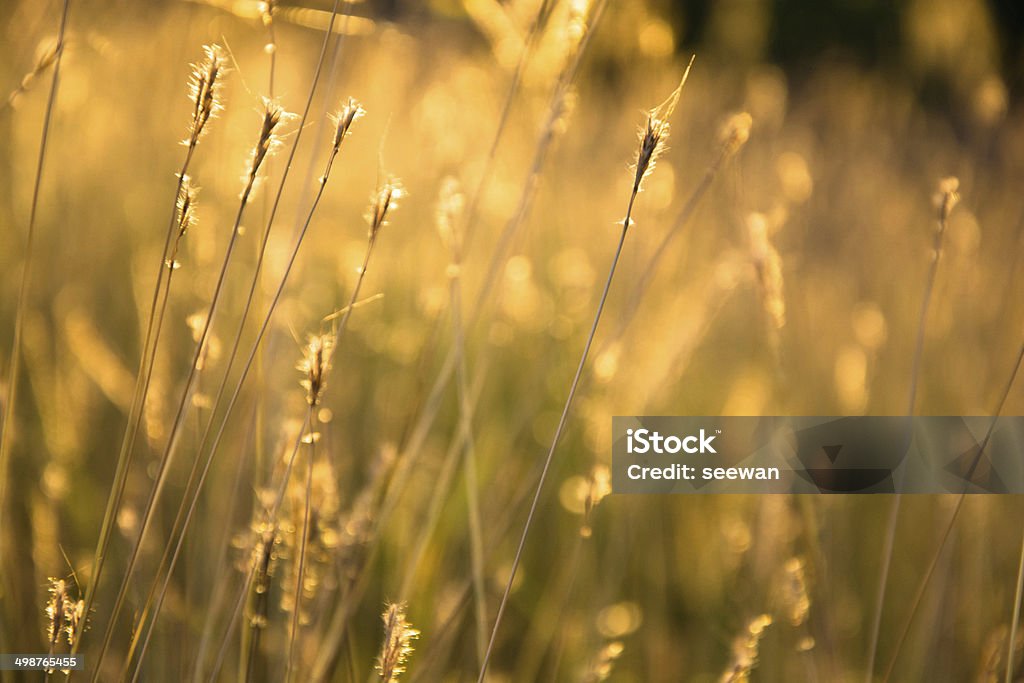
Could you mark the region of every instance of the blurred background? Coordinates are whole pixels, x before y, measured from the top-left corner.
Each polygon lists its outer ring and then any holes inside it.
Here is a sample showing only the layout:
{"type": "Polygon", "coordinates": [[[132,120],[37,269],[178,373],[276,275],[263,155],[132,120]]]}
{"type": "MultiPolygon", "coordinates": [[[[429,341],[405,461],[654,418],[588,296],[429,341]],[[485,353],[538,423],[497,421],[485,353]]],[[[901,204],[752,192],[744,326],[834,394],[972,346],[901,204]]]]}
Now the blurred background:
{"type": "MultiPolygon", "coordinates": [[[[956,496],[909,496],[900,505],[891,564],[883,551],[893,501],[887,497],[608,497],[601,501],[613,415],[904,415],[938,214],[934,198],[941,178],[957,177],[960,201],[946,221],[915,398],[919,414],[988,415],[996,410],[1024,337],[1024,6],[1011,0],[608,2],[577,0],[368,0],[342,5],[272,229],[242,354],[256,336],[314,196],[332,138],[328,115],[352,96],[367,110],[345,141],[237,409],[232,413],[141,670],[142,680],[245,679],[245,631],[261,631],[251,680],[279,680],[287,656],[306,465],[293,475],[279,531],[267,624],[228,629],[230,598],[243,584],[266,490],[275,489],[309,410],[296,368],[306,336],[350,300],[366,247],[368,198],[390,173],[406,192],[382,230],[317,416],[314,552],[300,606],[299,672],[307,680],[367,680],[381,645],[384,601],[404,600],[419,636],[402,680],[475,681],[483,632],[489,633],[535,484],[595,313],[632,187],[638,128],[676,86],[692,53],[697,57],[672,120],[668,147],[643,187],[567,432],[558,450],[498,638],[489,681],[867,681],[873,618],[882,604],[875,678],[892,663],[892,680],[1004,680],[1007,651],[1024,656],[1024,636],[1008,648],[1024,513],[1017,497],[969,496],[909,623],[913,600],[957,507],[956,496]],[[453,379],[432,403],[430,392],[452,354],[465,361],[469,398],[463,403],[453,379]],[[460,268],[437,230],[448,219],[466,235],[460,268]],[[469,413],[473,437],[468,457],[460,445],[460,424],[469,413]],[[879,575],[889,566],[888,590],[878,602],[879,575]],[[471,537],[475,513],[483,546],[471,537]]],[[[206,43],[220,43],[231,56],[221,112],[198,147],[190,174],[200,188],[196,223],[183,240],[133,465],[82,651],[92,667],[167,439],[230,234],[265,95],[301,114],[330,17],[330,2],[72,0],[42,184],[28,293],[4,520],[1,652],[45,652],[49,577],[85,589],[128,415],[191,108],[186,82],[206,43]]],[[[38,152],[62,2],[4,0],[0,55],[0,382],[6,388],[38,152]]],[[[102,668],[102,680],[116,678],[125,664],[134,617],[154,581],[205,425],[225,412],[211,397],[221,380],[297,125],[293,121],[245,213],[222,299],[163,494],[102,668]]],[[[1016,382],[1002,413],[1024,412],[1024,384],[1016,382]]]]}

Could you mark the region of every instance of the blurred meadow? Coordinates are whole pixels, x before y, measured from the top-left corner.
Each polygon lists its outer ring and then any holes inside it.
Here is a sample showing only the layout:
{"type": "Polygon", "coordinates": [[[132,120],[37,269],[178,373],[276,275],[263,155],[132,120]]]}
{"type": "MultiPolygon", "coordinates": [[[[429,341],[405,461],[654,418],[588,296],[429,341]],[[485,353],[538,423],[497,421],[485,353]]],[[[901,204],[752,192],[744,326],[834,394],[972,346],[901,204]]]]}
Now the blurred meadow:
{"type": "Polygon", "coordinates": [[[1007,389],[1024,335],[1024,9],[1011,1],[536,0],[191,1],[5,0],[0,31],[0,301],[0,653],[83,653],[76,680],[451,681],[487,681],[995,681],[1024,679],[1024,629],[1015,628],[1024,507],[1009,496],[801,496],[606,496],[613,415],[902,415],[924,415],[1024,414],[1024,379],[1007,389]],[[622,233],[622,252],[563,433],[560,418],[622,233]],[[623,231],[642,138],[662,116],[669,125],[623,231]],[[512,565],[553,435],[561,432],[515,576],[512,565]],[[678,86],[692,55],[697,55],[673,111],[655,110],[678,86]]]}

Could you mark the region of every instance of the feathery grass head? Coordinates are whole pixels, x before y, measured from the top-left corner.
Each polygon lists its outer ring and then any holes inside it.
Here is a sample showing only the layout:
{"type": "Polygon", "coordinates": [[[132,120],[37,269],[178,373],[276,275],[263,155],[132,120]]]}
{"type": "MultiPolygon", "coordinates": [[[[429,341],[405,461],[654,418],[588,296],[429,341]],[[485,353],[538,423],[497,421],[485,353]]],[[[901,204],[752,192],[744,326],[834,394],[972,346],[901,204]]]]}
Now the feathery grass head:
{"type": "Polygon", "coordinates": [[[342,108],[330,116],[330,118],[335,128],[333,142],[333,149],[335,153],[339,150],[344,139],[348,134],[351,127],[355,120],[365,115],[365,111],[358,101],[350,97],[342,108]]]}
{"type": "Polygon", "coordinates": [[[377,669],[382,683],[397,683],[399,677],[405,670],[405,664],[413,649],[411,641],[419,636],[420,632],[412,627],[406,619],[406,607],[404,603],[389,603],[381,616],[384,623],[384,638],[380,655],[377,661],[377,669]]]}
{"type": "Polygon", "coordinates": [[[80,629],[84,615],[84,601],[72,598],[68,583],[64,580],[51,577],[49,581],[48,593],[49,597],[46,602],[45,613],[47,617],[46,630],[48,643],[51,648],[55,647],[63,635],[69,645],[73,645],[77,634],[80,633],[80,629]]]}
{"type": "Polygon", "coordinates": [[[181,180],[176,206],[176,234],[173,248],[165,263],[166,267],[171,270],[177,269],[180,265],[176,259],[181,240],[196,221],[195,208],[199,188],[193,184],[190,176],[184,175],[181,180]]]}
{"type": "Polygon", "coordinates": [[[277,101],[264,97],[261,132],[258,141],[251,154],[246,179],[247,185],[253,185],[266,158],[277,150],[281,146],[280,127],[293,119],[295,115],[285,111],[277,101]]]}
{"type": "Polygon", "coordinates": [[[302,358],[296,366],[299,371],[305,374],[305,378],[299,383],[307,392],[307,401],[310,406],[318,405],[326,385],[326,376],[331,366],[331,356],[333,352],[335,339],[333,334],[328,334],[311,335],[304,350],[302,358]]]}
{"type": "Polygon", "coordinates": [[[639,192],[643,181],[653,170],[659,156],[664,150],[669,131],[669,120],[677,105],[683,88],[688,78],[695,56],[692,56],[678,86],[666,100],[656,107],[648,112],[646,128],[640,128],[640,143],[636,165],[633,192],[639,192]]]}
{"type": "Polygon", "coordinates": [[[65,605],[68,601],[67,586],[64,580],[50,577],[48,591],[49,597],[46,604],[45,611],[47,618],[47,639],[50,646],[54,646],[59,642],[63,627],[63,622],[65,610],[65,605]]]}
{"type": "Polygon", "coordinates": [[[223,108],[221,97],[223,78],[227,70],[227,58],[222,48],[217,43],[204,46],[205,59],[200,63],[192,65],[192,72],[189,85],[189,96],[193,103],[193,108],[188,137],[183,144],[191,147],[196,145],[205,131],[208,121],[223,108]]]}
{"type": "Polygon", "coordinates": [[[393,177],[387,176],[387,178],[380,186],[371,198],[371,204],[367,213],[366,218],[369,224],[369,234],[373,238],[382,226],[387,224],[387,219],[390,211],[398,207],[397,201],[406,195],[399,181],[393,177]]]}

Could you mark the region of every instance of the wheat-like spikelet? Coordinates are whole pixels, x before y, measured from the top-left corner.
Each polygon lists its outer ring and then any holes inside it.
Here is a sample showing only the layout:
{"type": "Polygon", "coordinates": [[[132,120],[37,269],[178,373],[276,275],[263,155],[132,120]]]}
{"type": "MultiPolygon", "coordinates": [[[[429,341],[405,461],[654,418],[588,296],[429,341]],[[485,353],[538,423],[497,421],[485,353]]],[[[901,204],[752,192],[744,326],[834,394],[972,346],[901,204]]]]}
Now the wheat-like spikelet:
{"type": "Polygon", "coordinates": [[[333,334],[319,334],[311,335],[296,368],[306,376],[299,383],[307,392],[307,401],[310,406],[317,406],[326,385],[326,376],[330,369],[335,340],[333,334]]]}
{"type": "Polygon", "coordinates": [[[365,218],[369,225],[369,233],[371,238],[375,238],[381,227],[387,224],[388,213],[398,207],[397,201],[405,196],[404,190],[397,179],[387,176],[385,181],[381,184],[371,198],[371,203],[365,218]]]}
{"type": "Polygon", "coordinates": [[[280,127],[297,117],[293,114],[288,112],[277,102],[269,98],[262,98],[263,108],[261,132],[257,142],[251,153],[245,179],[246,187],[250,188],[257,180],[261,168],[266,159],[280,148],[281,144],[280,127]]]}
{"type": "Polygon", "coordinates": [[[334,125],[334,135],[332,145],[334,153],[338,152],[344,139],[349,133],[351,127],[355,121],[365,115],[365,111],[359,102],[350,97],[342,108],[330,116],[330,119],[334,125]]]}
{"type": "Polygon", "coordinates": [[[205,58],[201,63],[193,64],[189,88],[189,96],[193,104],[193,109],[187,137],[183,142],[186,146],[195,147],[205,132],[209,120],[223,109],[222,97],[223,79],[227,70],[227,58],[222,48],[215,43],[203,47],[205,58]]]}
{"type": "Polygon", "coordinates": [[[64,625],[65,606],[70,600],[67,591],[67,586],[64,580],[50,577],[48,592],[49,596],[44,609],[47,618],[46,629],[47,639],[51,652],[60,640],[64,625]]]}
{"type": "Polygon", "coordinates": [[[384,638],[380,654],[377,661],[377,670],[382,683],[397,683],[400,675],[406,671],[405,665],[409,656],[413,650],[411,641],[417,638],[421,633],[406,620],[406,606],[402,603],[389,603],[381,616],[384,623],[384,638]]]}
{"type": "Polygon", "coordinates": [[[664,151],[669,132],[669,120],[677,105],[683,88],[687,80],[695,58],[695,55],[690,60],[678,86],[666,100],[656,107],[648,112],[646,127],[641,129],[639,139],[639,148],[635,171],[633,193],[641,191],[642,181],[652,172],[658,158],[664,151]]]}
{"type": "Polygon", "coordinates": [[[199,190],[192,182],[191,177],[186,174],[181,179],[176,207],[176,217],[174,231],[175,235],[173,245],[165,263],[167,268],[173,270],[179,268],[181,264],[176,260],[180,249],[180,243],[188,231],[196,222],[195,206],[199,190]]]}
{"type": "Polygon", "coordinates": [[[47,639],[51,652],[63,637],[69,645],[73,645],[78,634],[84,626],[84,601],[72,597],[70,588],[66,580],[51,577],[49,580],[48,597],[44,610],[47,618],[46,629],[47,639]]]}

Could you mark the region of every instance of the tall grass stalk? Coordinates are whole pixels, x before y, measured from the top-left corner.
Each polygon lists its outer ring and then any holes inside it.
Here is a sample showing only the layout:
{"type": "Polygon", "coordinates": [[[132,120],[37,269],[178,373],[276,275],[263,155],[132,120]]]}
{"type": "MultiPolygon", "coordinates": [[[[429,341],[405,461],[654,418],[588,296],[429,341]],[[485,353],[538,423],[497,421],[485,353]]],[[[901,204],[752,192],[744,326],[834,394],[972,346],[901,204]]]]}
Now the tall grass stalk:
{"type": "Polygon", "coordinates": [[[192,394],[193,384],[204,354],[210,330],[219,308],[220,298],[237,241],[243,217],[260,171],[260,167],[275,146],[277,131],[285,115],[281,107],[267,100],[259,137],[252,153],[252,158],[216,283],[206,313],[168,438],[168,443],[159,461],[155,478],[141,518],[139,535],[134,544],[114,602],[93,673],[92,681],[98,680],[101,665],[114,633],[119,613],[126,597],[129,583],[135,568],[170,466],[176,438],[192,394]]]}
{"type": "MultiPolygon", "coordinates": [[[[390,210],[395,206],[395,201],[402,195],[395,183],[389,179],[378,190],[371,208],[367,247],[349,303],[343,310],[327,318],[334,320],[332,331],[336,352],[349,320],[356,305],[381,228],[386,222],[390,210]]],[[[270,309],[258,334],[233,395],[226,410],[229,415],[251,366],[260,343],[268,327],[274,309],[279,300],[297,252],[293,251],[291,258],[272,301],[270,309]]],[[[230,619],[224,641],[229,640],[239,616],[254,575],[254,568],[251,568],[230,613],[230,619]]],[[[210,449],[211,456],[216,452],[226,424],[227,415],[210,449]]],[[[270,514],[271,520],[275,520],[283,493],[283,488],[270,514]]],[[[223,645],[212,674],[216,676],[223,661],[223,645]]],[[[294,451],[289,459],[285,477],[290,475],[295,455],[294,451]]]]}
{"type": "MultiPolygon", "coordinates": [[[[155,355],[158,348],[175,268],[171,254],[177,228],[180,240],[182,221],[188,222],[181,202],[188,178],[188,172],[200,140],[206,132],[208,123],[221,107],[218,96],[227,63],[216,44],[205,47],[206,61],[193,67],[192,82],[193,106],[186,145],[187,150],[177,177],[175,193],[152,297],[132,401],[130,405],[127,424],[122,439],[113,481],[101,525],[93,560],[93,567],[85,596],[85,613],[90,614],[103,570],[117,512],[122,502],[137,435],[141,425],[154,368],[155,355]],[[166,285],[161,296],[165,269],[167,273],[166,285]]],[[[82,640],[80,632],[71,651],[75,653],[82,640]]]]}
{"type": "MultiPolygon", "coordinates": [[[[930,305],[942,252],[944,236],[948,225],[949,215],[959,200],[958,181],[954,178],[946,178],[939,182],[939,193],[936,197],[937,205],[937,219],[934,233],[931,260],[927,275],[918,321],[907,402],[908,439],[911,420],[914,414],[923,358],[925,338],[930,305]]],[[[886,524],[876,601],[872,613],[866,671],[866,683],[870,683],[873,679],[881,626],[898,522],[901,508],[902,493],[895,493],[886,524]]]]}
{"type": "MultiPolygon", "coordinates": [[[[514,211],[504,227],[491,254],[483,281],[464,324],[464,333],[468,335],[481,320],[484,308],[498,279],[502,264],[506,261],[510,245],[529,213],[550,148],[556,137],[559,123],[566,113],[567,101],[587,48],[604,12],[608,0],[598,0],[590,16],[587,29],[569,64],[561,73],[548,105],[548,114],[537,143],[531,165],[514,211]]],[[[439,371],[401,448],[400,466],[380,514],[381,525],[387,522],[397,508],[402,494],[440,409],[446,392],[457,368],[457,356],[453,347],[446,356],[439,371]]]]}
{"type": "Polygon", "coordinates": [[[1004,390],[1001,395],[986,433],[967,471],[963,476],[965,480],[964,490],[960,493],[956,504],[926,571],[914,592],[910,610],[896,638],[893,652],[888,662],[882,679],[883,683],[889,681],[893,673],[903,645],[908,635],[929,583],[938,565],[944,549],[950,537],[955,524],[962,510],[974,473],[979,465],[1010,394],[1024,359],[1024,343],[1023,341],[1004,390]]]}
{"type": "Polygon", "coordinates": [[[479,495],[479,483],[476,446],[473,434],[473,404],[470,397],[469,374],[465,353],[465,333],[462,322],[461,272],[463,243],[461,236],[454,236],[450,247],[452,274],[450,281],[450,302],[454,344],[457,358],[456,389],[459,406],[459,429],[465,444],[463,462],[467,504],[467,513],[470,543],[470,561],[476,610],[476,635],[478,660],[482,665],[487,639],[486,624],[487,620],[486,591],[484,572],[483,534],[479,495]]]}
{"type": "Polygon", "coordinates": [[[564,430],[608,296],[625,240],[632,223],[632,210],[643,181],[653,169],[656,161],[663,148],[668,132],[668,121],[675,108],[693,63],[692,58],[677,88],[667,100],[649,114],[646,129],[641,135],[633,185],[617,245],[592,324],[554,434],[552,438],[519,541],[498,610],[478,678],[478,683],[483,683],[504,613],[549,470],[553,459],[554,453],[564,430]]]}
{"type": "MultiPolygon", "coordinates": [[[[25,257],[18,294],[6,391],[3,421],[0,425],[0,529],[4,528],[4,516],[7,504],[6,498],[7,472],[14,435],[12,424],[14,419],[26,312],[34,258],[34,249],[37,217],[47,149],[60,81],[60,71],[64,49],[70,0],[64,0],[61,15],[54,61],[53,75],[44,114],[36,165],[26,238],[25,257]]],[[[8,558],[14,554],[4,553],[8,558]]]]}
{"type": "MultiPolygon", "coordinates": [[[[177,512],[170,537],[142,611],[139,624],[143,623],[154,602],[153,621],[157,618],[172,575],[181,551],[216,449],[216,444],[204,458],[204,447],[209,438],[214,418],[211,414],[211,419],[203,433],[185,488],[185,492],[177,512]],[[165,578],[161,587],[159,576],[166,566],[165,578]]],[[[304,237],[310,226],[326,189],[327,183],[344,140],[352,124],[362,113],[361,107],[350,99],[348,104],[338,115],[335,122],[335,136],[320,181],[318,191],[308,212],[298,240],[293,248],[291,257],[258,338],[253,347],[256,351],[279,299],[304,237]]],[[[212,406],[217,406],[223,398],[233,364],[238,352],[247,315],[253,301],[258,282],[258,275],[254,275],[240,322],[228,358],[228,366],[223,375],[212,406]]],[[[136,629],[129,651],[129,660],[137,645],[140,629],[136,629]]],[[[257,268],[262,262],[270,230],[265,233],[257,268]]],[[[233,399],[223,420],[226,424],[234,404],[233,399]]],[[[255,359],[255,355],[251,354],[246,369],[246,374],[255,359]]],[[[152,631],[152,623],[144,639],[147,644],[152,631]]],[[[145,653],[145,644],[140,654],[140,661],[145,653]]]]}
{"type": "MultiPolygon", "coordinates": [[[[19,380],[26,311],[28,302],[34,256],[37,216],[47,150],[60,82],[60,70],[64,49],[70,1],[64,0],[53,61],[53,73],[42,124],[25,245],[25,258],[17,300],[11,352],[8,368],[6,393],[0,430],[0,594],[4,595],[4,602],[20,602],[19,596],[26,594],[25,587],[18,587],[12,584],[12,568],[5,559],[17,557],[17,553],[7,549],[7,527],[5,516],[8,504],[7,491],[8,472],[14,437],[13,422],[16,414],[17,390],[19,380]]],[[[15,642],[8,637],[6,618],[0,614],[0,642],[15,642]]],[[[4,671],[2,678],[6,681],[11,675],[4,671]]]]}

